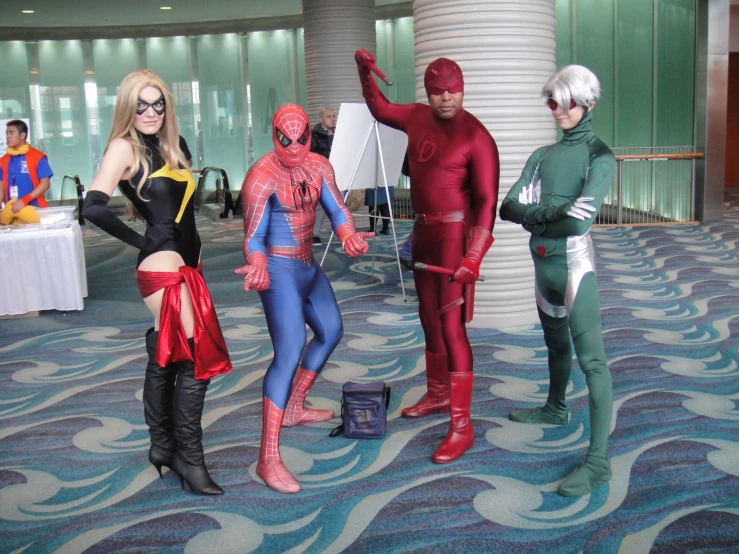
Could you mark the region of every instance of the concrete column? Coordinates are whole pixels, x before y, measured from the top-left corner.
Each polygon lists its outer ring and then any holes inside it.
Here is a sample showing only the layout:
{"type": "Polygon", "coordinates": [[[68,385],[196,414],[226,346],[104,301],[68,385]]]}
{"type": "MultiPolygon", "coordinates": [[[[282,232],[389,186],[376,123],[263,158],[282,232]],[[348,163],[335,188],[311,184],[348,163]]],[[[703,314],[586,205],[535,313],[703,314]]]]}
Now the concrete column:
{"type": "MultiPolygon", "coordinates": [[[[455,60],[463,69],[465,81],[464,107],[486,125],[496,141],[500,154],[501,170],[499,203],[517,180],[529,155],[538,147],[556,142],[556,132],[551,115],[540,99],[541,88],[555,71],[555,0],[519,0],[515,2],[499,0],[415,0],[413,4],[416,66],[417,102],[427,102],[422,79],[426,66],[440,56],[455,60]]],[[[493,232],[495,241],[480,269],[487,281],[476,286],[475,315],[471,326],[491,328],[514,327],[538,322],[534,298],[534,272],[528,245],[528,234],[518,226],[497,220],[493,232]]]]}
{"type": "Polygon", "coordinates": [[[696,54],[695,77],[696,88],[695,103],[695,151],[705,153],[705,159],[696,161],[696,175],[695,216],[702,222],[721,221],[723,214],[726,146],[729,52],[729,35],[730,5],[729,0],[698,0],[696,7],[696,54]]]}
{"type": "Polygon", "coordinates": [[[303,0],[304,43],[306,66],[306,83],[307,109],[312,124],[318,123],[319,110],[327,106],[338,112],[340,104],[344,102],[364,102],[357,74],[354,52],[361,47],[376,53],[375,15],[374,0],[303,0]]]}

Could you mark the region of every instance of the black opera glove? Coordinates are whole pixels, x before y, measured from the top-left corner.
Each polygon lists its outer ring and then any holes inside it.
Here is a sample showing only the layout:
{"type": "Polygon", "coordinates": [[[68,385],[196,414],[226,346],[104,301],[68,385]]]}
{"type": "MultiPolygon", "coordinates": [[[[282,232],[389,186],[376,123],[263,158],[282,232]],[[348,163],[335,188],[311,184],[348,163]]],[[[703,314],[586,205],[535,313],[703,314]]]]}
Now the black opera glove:
{"type": "Polygon", "coordinates": [[[82,213],[85,219],[93,223],[112,236],[136,248],[146,251],[156,251],[162,244],[176,239],[179,233],[177,225],[173,220],[167,220],[148,227],[143,236],[127,225],[112,212],[108,206],[110,196],[101,191],[88,191],[84,201],[82,213]]]}

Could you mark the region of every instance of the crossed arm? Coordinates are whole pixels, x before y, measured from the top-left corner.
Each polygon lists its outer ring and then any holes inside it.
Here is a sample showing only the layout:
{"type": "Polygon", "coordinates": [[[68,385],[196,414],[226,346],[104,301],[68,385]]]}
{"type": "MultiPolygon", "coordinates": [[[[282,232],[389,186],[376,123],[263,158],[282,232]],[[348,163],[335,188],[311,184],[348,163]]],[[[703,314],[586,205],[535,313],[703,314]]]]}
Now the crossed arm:
{"type": "Polygon", "coordinates": [[[585,234],[593,224],[592,214],[598,212],[609,189],[613,178],[615,161],[611,155],[604,155],[596,159],[589,167],[588,174],[579,197],[560,206],[538,206],[534,188],[538,179],[537,170],[539,162],[546,152],[546,147],[534,152],[527,162],[520,178],[509,191],[501,207],[500,214],[502,219],[521,224],[525,229],[535,235],[553,239],[585,234]]]}

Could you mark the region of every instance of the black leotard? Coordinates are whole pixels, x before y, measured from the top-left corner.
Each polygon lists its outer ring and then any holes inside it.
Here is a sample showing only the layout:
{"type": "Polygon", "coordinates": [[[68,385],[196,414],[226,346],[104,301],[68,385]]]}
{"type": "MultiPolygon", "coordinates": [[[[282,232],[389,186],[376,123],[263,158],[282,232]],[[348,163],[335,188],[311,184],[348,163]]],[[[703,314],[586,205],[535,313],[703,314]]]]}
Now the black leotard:
{"type": "MultiPolygon", "coordinates": [[[[168,170],[159,152],[158,136],[139,134],[146,146],[147,164],[150,170],[146,181],[141,190],[141,199],[136,191],[137,186],[144,170],[143,165],[132,179],[119,182],[120,190],[131,202],[147,223],[147,227],[168,220],[176,220],[178,215],[183,210],[178,225],[179,232],[176,239],[162,244],[156,251],[175,251],[182,256],[186,265],[196,269],[199,262],[201,247],[201,241],[195,225],[194,202],[194,189],[195,185],[192,175],[188,169],[179,169],[180,175],[172,170],[168,170]],[[193,190],[186,199],[188,180],[193,190]],[[181,208],[184,201],[184,210],[181,208]]],[[[141,250],[138,257],[137,268],[144,259],[155,252],[141,250]]]]}

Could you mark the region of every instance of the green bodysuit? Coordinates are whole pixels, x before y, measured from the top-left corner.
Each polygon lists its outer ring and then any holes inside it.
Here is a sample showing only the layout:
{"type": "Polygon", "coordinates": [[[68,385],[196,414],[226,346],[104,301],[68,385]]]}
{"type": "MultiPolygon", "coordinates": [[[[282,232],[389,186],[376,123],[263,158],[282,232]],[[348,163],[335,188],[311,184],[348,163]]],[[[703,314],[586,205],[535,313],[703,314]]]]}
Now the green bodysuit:
{"type": "Polygon", "coordinates": [[[562,482],[558,492],[566,496],[582,496],[611,478],[607,449],[612,409],[612,385],[603,345],[598,287],[595,275],[594,251],[589,231],[597,212],[583,221],[566,214],[578,197],[593,197],[588,203],[599,210],[610,187],[616,164],[615,158],[609,148],[594,135],[591,125],[592,112],[586,111],[577,126],[567,131],[558,143],[538,149],[529,158],[519,179],[506,196],[500,210],[501,219],[521,224],[531,234],[530,247],[535,269],[537,307],[548,351],[550,388],[546,405],[540,408],[514,411],[509,416],[512,420],[527,423],[564,425],[568,423],[568,411],[565,401],[565,393],[572,367],[571,338],[579,364],[585,375],[589,393],[591,440],[585,463],[562,482]],[[541,187],[538,204],[525,204],[518,201],[521,190],[540,179],[541,187]]]}

